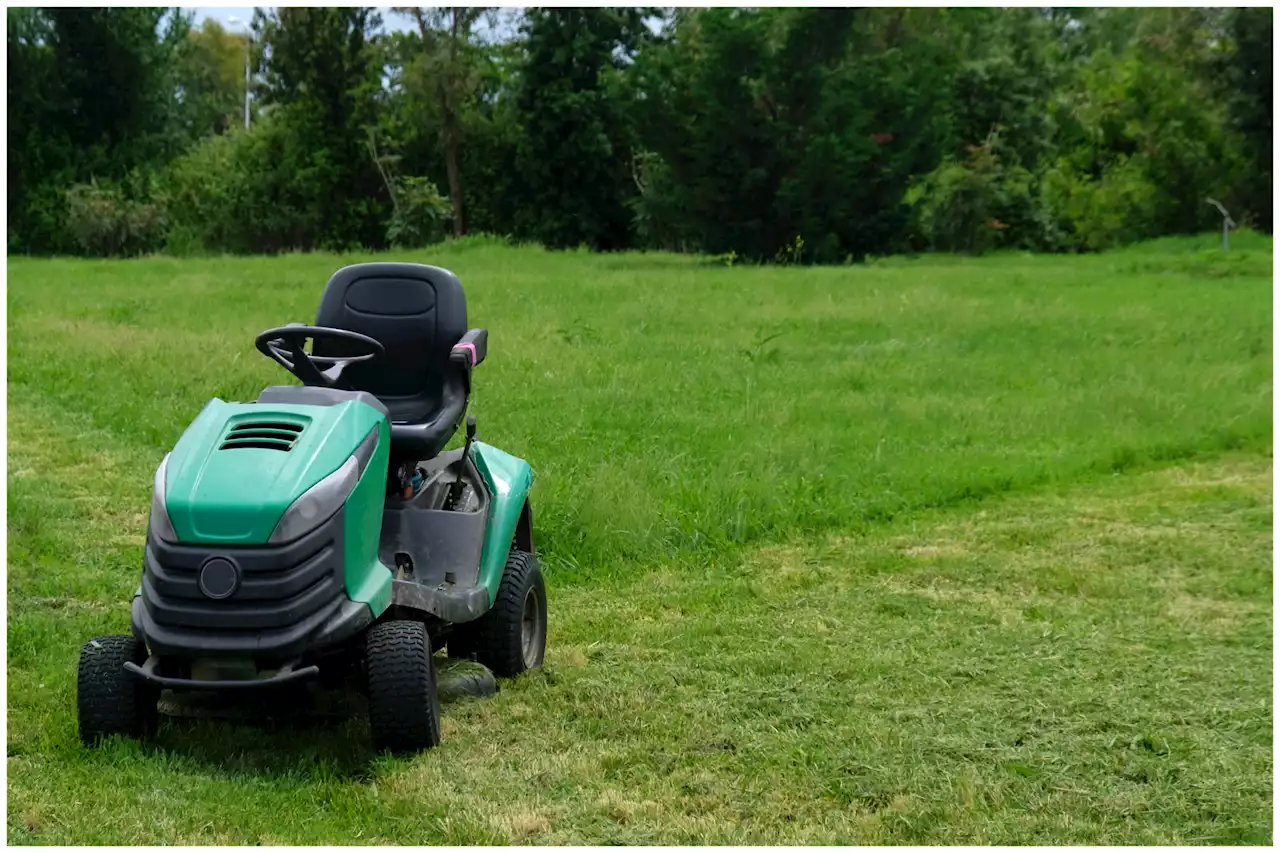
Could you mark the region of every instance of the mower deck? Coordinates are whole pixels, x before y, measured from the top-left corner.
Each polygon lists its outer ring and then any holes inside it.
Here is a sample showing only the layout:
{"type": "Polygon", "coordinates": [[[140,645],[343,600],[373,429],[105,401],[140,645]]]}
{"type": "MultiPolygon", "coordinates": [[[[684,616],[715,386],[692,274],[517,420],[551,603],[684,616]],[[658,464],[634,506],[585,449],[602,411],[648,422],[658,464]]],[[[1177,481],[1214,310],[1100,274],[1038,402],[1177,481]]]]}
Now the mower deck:
{"type": "MultiPolygon", "coordinates": [[[[319,718],[346,719],[359,711],[363,700],[359,692],[346,689],[324,690],[304,685],[295,685],[290,689],[278,689],[249,693],[211,689],[207,691],[165,690],[160,695],[158,710],[162,715],[173,718],[216,719],[235,721],[279,721],[319,718]]],[[[437,692],[443,702],[463,698],[488,698],[500,690],[493,673],[481,664],[472,661],[447,658],[434,658],[437,692]]]]}

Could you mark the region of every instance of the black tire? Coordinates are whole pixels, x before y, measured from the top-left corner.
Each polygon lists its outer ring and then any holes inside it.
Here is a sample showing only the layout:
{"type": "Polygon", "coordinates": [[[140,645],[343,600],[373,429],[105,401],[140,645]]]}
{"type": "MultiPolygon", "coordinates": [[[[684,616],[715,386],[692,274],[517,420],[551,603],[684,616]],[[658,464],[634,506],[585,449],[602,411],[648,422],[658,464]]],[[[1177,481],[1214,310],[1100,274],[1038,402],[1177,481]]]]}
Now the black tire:
{"type": "Polygon", "coordinates": [[[439,703],[431,652],[431,641],[424,625],[418,622],[399,620],[373,625],[366,637],[366,670],[370,726],[374,750],[405,754],[436,747],[441,741],[439,703]]]}
{"type": "Polygon", "coordinates": [[[125,671],[124,664],[130,661],[141,666],[148,658],[145,645],[132,636],[115,635],[94,638],[82,647],[78,670],[77,699],[79,734],[84,745],[93,746],[110,736],[115,735],[141,739],[153,735],[158,725],[160,689],[125,671]]]}
{"type": "Polygon", "coordinates": [[[535,555],[513,548],[509,555],[493,607],[478,620],[456,626],[449,640],[449,649],[452,656],[462,658],[472,657],[500,677],[513,677],[542,665],[545,653],[547,625],[547,601],[544,581],[535,555]]]}

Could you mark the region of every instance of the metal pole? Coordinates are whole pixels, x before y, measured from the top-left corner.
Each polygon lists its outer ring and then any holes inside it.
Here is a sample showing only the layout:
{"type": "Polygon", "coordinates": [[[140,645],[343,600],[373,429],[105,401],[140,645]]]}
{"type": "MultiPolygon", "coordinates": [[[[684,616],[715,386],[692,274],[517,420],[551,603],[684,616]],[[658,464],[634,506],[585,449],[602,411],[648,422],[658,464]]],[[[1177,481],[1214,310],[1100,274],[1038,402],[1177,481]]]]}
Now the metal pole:
{"type": "Polygon", "coordinates": [[[1206,198],[1206,201],[1217,208],[1223,217],[1222,234],[1222,247],[1224,252],[1229,251],[1229,229],[1237,225],[1231,218],[1226,208],[1219,202],[1212,198],[1206,198]]]}
{"type": "Polygon", "coordinates": [[[251,55],[252,33],[247,22],[243,22],[237,16],[229,16],[226,21],[233,25],[245,24],[246,49],[245,80],[244,121],[246,130],[250,128],[250,99],[251,77],[251,55]]]}
{"type": "Polygon", "coordinates": [[[246,131],[250,126],[250,98],[251,76],[251,35],[246,33],[245,95],[244,108],[244,120],[246,131]]]}

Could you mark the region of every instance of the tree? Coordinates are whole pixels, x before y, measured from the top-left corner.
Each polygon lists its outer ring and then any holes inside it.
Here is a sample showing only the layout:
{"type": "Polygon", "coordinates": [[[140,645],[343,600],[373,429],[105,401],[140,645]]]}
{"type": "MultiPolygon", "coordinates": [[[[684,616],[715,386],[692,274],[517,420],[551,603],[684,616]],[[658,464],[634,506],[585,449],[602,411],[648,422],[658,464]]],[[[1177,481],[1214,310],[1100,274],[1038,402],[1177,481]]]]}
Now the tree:
{"type": "Polygon", "coordinates": [[[382,20],[373,9],[344,7],[284,7],[270,12],[256,11],[254,19],[262,83],[263,112],[271,117],[279,151],[276,168],[288,179],[282,185],[283,202],[305,213],[306,249],[312,244],[337,249],[357,246],[378,247],[386,244],[385,226],[390,200],[367,147],[368,131],[376,125],[382,69],[374,49],[375,33],[382,20]]]}
{"type": "Polygon", "coordinates": [[[37,253],[65,251],[73,248],[65,231],[66,189],[92,178],[117,181],[138,170],[155,170],[181,151],[186,141],[176,115],[175,59],[190,27],[190,18],[176,9],[153,7],[55,8],[15,9],[8,18],[9,188],[11,247],[37,253]]]}
{"type": "Polygon", "coordinates": [[[1273,101],[1273,10],[1266,7],[1226,8],[1222,28],[1229,39],[1229,46],[1218,54],[1214,65],[1219,91],[1227,103],[1232,127],[1243,136],[1245,153],[1252,173],[1240,195],[1240,204],[1246,209],[1256,227],[1269,233],[1273,226],[1273,123],[1272,119],[1273,101]]]}
{"type": "Polygon", "coordinates": [[[34,8],[12,8],[7,16],[8,194],[9,250],[34,252],[57,251],[69,243],[62,227],[60,189],[74,181],[74,146],[62,122],[69,110],[65,90],[52,52],[53,22],[42,10],[34,8]]]}
{"type": "Polygon", "coordinates": [[[493,39],[495,9],[404,6],[416,28],[383,36],[374,8],[291,8],[256,13],[252,43],[208,21],[197,31],[178,9],[112,8],[15,8],[8,17],[9,250],[33,252],[263,251],[420,245],[473,230],[598,251],[643,246],[772,260],[830,262],[913,249],[1096,249],[1154,236],[1218,227],[1206,195],[1224,201],[1237,220],[1268,231],[1272,225],[1271,15],[1261,9],[1063,8],[689,8],[664,10],[662,32],[650,32],[653,11],[633,8],[527,9],[515,36],[493,39]],[[239,130],[245,50],[256,64],[258,115],[250,131],[239,130]]]}
{"type": "Polygon", "coordinates": [[[521,29],[525,39],[525,59],[519,72],[515,102],[521,136],[517,159],[523,190],[516,223],[517,233],[557,249],[585,245],[598,250],[622,249],[628,245],[631,231],[627,200],[634,192],[630,171],[632,148],[623,110],[615,97],[621,91],[616,74],[630,61],[642,38],[644,12],[639,9],[597,8],[550,9],[530,8],[521,29]]]}
{"type": "Polygon", "coordinates": [[[175,59],[190,29],[190,17],[175,9],[157,7],[74,8],[56,7],[46,10],[53,23],[51,46],[54,60],[60,72],[70,114],[61,118],[77,148],[93,150],[99,158],[129,168],[170,157],[180,152],[183,141],[172,121],[176,98],[175,59]]]}
{"type": "Polygon", "coordinates": [[[462,135],[461,113],[466,103],[474,97],[481,80],[484,55],[473,42],[475,24],[492,11],[484,7],[445,7],[439,8],[405,7],[396,9],[412,15],[417,23],[422,46],[421,64],[416,69],[417,85],[433,90],[441,121],[441,135],[449,189],[454,212],[453,221],[454,235],[459,237],[467,234],[467,218],[464,204],[458,154],[462,135]]]}
{"type": "MultiPolygon", "coordinates": [[[[1243,180],[1240,138],[1229,128],[1225,107],[1204,75],[1208,34],[1189,17],[1154,17],[1135,21],[1133,38],[1119,54],[1102,47],[1073,72],[1053,106],[1057,128],[1057,155],[1044,171],[1045,206],[1074,246],[1098,250],[1134,240],[1214,229],[1220,220],[1205,196],[1228,196],[1243,180]]],[[[1141,10],[1155,12],[1183,12],[1189,10],[1141,10]]]]}
{"type": "Polygon", "coordinates": [[[897,10],[715,8],[681,18],[664,46],[638,59],[645,147],[656,156],[641,199],[645,222],[683,220],[679,230],[699,250],[765,260],[777,257],[826,262],[901,249],[905,244],[908,213],[903,200],[912,175],[931,170],[945,152],[949,126],[947,92],[953,61],[950,48],[926,32],[932,18],[897,10]]]}
{"type": "Polygon", "coordinates": [[[249,44],[246,36],[229,32],[213,19],[207,19],[200,28],[191,30],[178,56],[177,81],[187,135],[193,140],[227,131],[239,117],[245,94],[245,65],[249,44]]]}

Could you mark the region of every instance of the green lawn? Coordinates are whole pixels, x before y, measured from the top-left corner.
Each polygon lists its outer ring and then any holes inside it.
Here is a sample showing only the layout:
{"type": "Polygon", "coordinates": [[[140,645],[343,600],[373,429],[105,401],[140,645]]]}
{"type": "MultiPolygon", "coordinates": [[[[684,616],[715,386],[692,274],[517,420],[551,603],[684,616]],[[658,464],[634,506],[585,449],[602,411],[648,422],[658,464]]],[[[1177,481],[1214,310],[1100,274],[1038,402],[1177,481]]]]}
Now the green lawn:
{"type": "Polygon", "coordinates": [[[729,267],[675,256],[556,254],[472,242],[413,257],[454,268],[466,285],[472,324],[490,328],[490,356],[475,377],[480,438],[528,459],[535,468],[535,532],[549,586],[551,622],[547,668],[506,685],[497,697],[446,704],[443,747],[409,760],[369,756],[362,721],[274,729],[208,721],[167,723],[153,748],[118,742],[90,752],[75,737],[74,688],[77,649],[91,635],[127,630],[154,467],[209,396],[247,400],[283,373],[252,348],[258,330],[312,318],[325,278],[351,256],[111,262],[9,261],[8,775],[10,843],[133,844],[318,843],[1270,843],[1272,795],[1272,243],[1239,235],[1229,256],[1212,249],[1215,239],[1166,242],[1100,256],[893,259],[859,267],[812,269],[729,267]]]}

